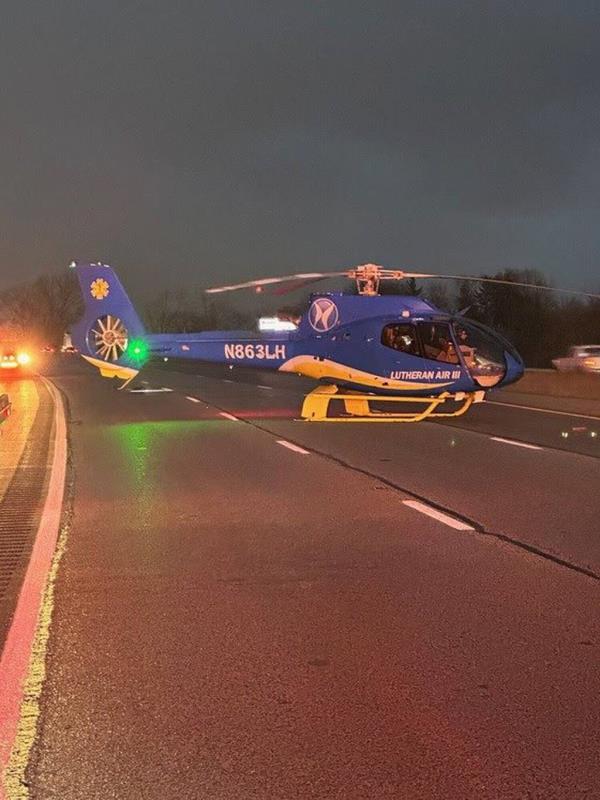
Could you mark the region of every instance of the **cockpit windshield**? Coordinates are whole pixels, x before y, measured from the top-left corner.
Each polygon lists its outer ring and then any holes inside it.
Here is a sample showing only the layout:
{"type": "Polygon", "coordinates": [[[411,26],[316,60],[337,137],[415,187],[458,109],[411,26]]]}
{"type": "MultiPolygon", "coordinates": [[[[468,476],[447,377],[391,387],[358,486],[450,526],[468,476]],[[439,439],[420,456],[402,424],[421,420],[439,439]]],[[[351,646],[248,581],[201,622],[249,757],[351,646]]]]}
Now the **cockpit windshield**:
{"type": "Polygon", "coordinates": [[[454,321],[453,326],[454,337],[465,364],[474,380],[481,386],[487,388],[497,385],[503,378],[506,372],[506,365],[503,342],[475,323],[461,319],[454,321]]]}

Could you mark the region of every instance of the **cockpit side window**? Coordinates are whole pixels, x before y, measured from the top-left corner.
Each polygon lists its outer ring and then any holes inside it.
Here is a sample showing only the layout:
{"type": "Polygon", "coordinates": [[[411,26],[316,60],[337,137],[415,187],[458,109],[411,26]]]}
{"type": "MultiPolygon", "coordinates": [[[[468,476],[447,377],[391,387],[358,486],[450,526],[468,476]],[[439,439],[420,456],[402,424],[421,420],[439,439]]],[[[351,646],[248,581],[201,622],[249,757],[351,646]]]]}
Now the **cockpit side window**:
{"type": "Polygon", "coordinates": [[[384,346],[389,347],[397,351],[410,355],[421,356],[420,350],[414,326],[409,324],[399,324],[393,323],[385,326],[382,331],[381,342],[384,346]]]}
{"type": "Polygon", "coordinates": [[[459,360],[448,323],[430,322],[418,322],[419,334],[425,358],[449,363],[458,364],[459,360]]]}

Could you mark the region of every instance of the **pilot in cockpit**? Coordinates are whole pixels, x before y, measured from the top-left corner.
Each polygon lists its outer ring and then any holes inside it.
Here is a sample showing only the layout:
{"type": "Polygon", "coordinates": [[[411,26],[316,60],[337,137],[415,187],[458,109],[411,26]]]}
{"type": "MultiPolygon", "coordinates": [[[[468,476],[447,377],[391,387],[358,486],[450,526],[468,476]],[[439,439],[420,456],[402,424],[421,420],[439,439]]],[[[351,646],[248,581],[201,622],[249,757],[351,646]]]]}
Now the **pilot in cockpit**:
{"type": "Polygon", "coordinates": [[[472,367],[476,365],[475,353],[475,349],[469,345],[467,331],[463,328],[456,328],[456,335],[458,342],[459,349],[466,363],[467,367],[472,367]]]}

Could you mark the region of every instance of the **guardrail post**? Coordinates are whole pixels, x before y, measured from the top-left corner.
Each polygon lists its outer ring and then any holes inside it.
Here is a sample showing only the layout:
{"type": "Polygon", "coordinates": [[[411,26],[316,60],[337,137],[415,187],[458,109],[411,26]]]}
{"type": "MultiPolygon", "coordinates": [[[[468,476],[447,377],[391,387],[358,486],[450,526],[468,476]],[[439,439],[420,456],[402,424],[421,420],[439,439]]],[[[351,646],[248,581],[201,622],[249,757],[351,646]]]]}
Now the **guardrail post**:
{"type": "Polygon", "coordinates": [[[7,419],[11,412],[11,403],[7,394],[0,394],[0,423],[4,422],[7,419]]]}

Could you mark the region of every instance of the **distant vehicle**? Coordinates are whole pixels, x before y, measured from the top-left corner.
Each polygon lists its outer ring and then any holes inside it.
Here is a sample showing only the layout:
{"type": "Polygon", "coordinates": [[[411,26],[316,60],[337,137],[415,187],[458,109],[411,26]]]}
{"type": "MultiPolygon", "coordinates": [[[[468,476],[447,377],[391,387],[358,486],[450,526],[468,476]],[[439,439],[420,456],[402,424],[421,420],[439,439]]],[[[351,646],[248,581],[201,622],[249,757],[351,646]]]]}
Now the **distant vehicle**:
{"type": "Polygon", "coordinates": [[[54,346],[50,345],[46,345],[41,348],[41,352],[46,353],[54,353],[56,349],[54,346]]]}
{"type": "Polygon", "coordinates": [[[63,343],[61,347],[61,353],[68,354],[75,354],[79,351],[73,346],[71,336],[68,332],[64,334],[63,343]]]}
{"type": "Polygon", "coordinates": [[[22,374],[27,371],[31,364],[31,356],[24,348],[14,343],[4,342],[0,342],[0,372],[4,375],[14,374],[15,375],[22,374]]]}
{"type": "Polygon", "coordinates": [[[600,374],[600,345],[579,345],[570,348],[567,356],[555,359],[551,362],[558,371],[576,371],[600,374]]]}

